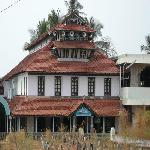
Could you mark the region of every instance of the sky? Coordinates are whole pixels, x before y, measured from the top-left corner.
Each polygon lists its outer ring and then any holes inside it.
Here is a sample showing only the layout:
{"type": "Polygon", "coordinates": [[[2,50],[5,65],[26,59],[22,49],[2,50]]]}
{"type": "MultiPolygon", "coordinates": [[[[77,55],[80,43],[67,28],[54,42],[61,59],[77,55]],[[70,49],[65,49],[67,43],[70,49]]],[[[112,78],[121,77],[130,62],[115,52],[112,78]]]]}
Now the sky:
{"type": "MultiPolygon", "coordinates": [[[[149,7],[150,5],[150,0],[78,0],[84,7],[83,11],[86,13],[87,17],[91,17],[92,16],[101,22],[104,26],[102,33],[104,37],[110,37],[113,44],[115,48],[119,55],[127,53],[132,54],[137,53],[141,53],[140,46],[145,43],[145,36],[150,34],[150,21],[149,17],[150,11],[149,7]]],[[[53,9],[57,10],[59,8],[63,16],[67,11],[64,0],[22,0],[16,4],[8,9],[0,13],[0,77],[4,76],[7,73],[21,61],[28,53],[23,50],[24,43],[29,42],[30,38],[29,29],[35,29],[38,22],[44,18],[47,18],[48,13],[53,9]]],[[[10,5],[16,2],[18,0],[0,0],[0,11],[6,8],[10,5]]]]}

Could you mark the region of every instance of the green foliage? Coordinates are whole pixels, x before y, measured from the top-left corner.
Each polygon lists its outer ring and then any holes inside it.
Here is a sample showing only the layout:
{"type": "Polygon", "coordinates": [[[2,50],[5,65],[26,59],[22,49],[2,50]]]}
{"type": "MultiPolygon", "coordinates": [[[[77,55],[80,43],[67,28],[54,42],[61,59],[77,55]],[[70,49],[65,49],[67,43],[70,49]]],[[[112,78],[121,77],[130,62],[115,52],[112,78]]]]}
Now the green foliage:
{"type": "Polygon", "coordinates": [[[87,23],[90,27],[96,31],[94,35],[94,38],[97,38],[102,36],[102,34],[101,30],[103,29],[103,25],[93,17],[88,18],[90,19],[85,18],[87,22],[87,23]]]}
{"type": "Polygon", "coordinates": [[[71,0],[68,2],[69,1],[65,1],[65,3],[68,8],[68,13],[75,12],[80,13],[80,10],[84,8],[83,7],[77,0],[71,0]]]}
{"type": "MultiPolygon", "coordinates": [[[[29,30],[30,36],[31,34],[30,42],[34,41],[35,40],[40,37],[43,33],[47,32],[49,29],[53,27],[60,22],[61,22],[61,18],[59,14],[60,14],[60,10],[58,9],[57,11],[53,10],[48,14],[48,20],[44,19],[40,21],[39,22],[36,29],[35,30],[31,29],[29,30]]],[[[117,53],[114,47],[111,42],[110,38],[100,38],[102,39],[95,42],[95,43],[97,47],[98,48],[109,57],[116,57],[117,55],[117,53]]],[[[91,28],[95,30],[94,36],[93,34],[95,40],[101,37],[102,37],[102,33],[103,25],[93,17],[90,17],[89,20],[86,16],[85,18],[86,22],[91,28]]],[[[84,13],[80,11],[84,8],[83,7],[78,1],[79,0],[68,0],[70,1],[65,1],[65,3],[68,9],[68,13],[76,12],[77,13],[84,13]]],[[[29,44],[27,42],[24,47],[28,47],[29,44]]]]}
{"type": "Polygon", "coordinates": [[[59,15],[60,11],[58,8],[57,12],[54,10],[50,11],[52,12],[48,14],[48,18],[47,23],[49,29],[53,27],[61,21],[61,19],[59,15]]]}
{"type": "Polygon", "coordinates": [[[145,53],[150,54],[150,35],[148,35],[145,37],[146,41],[146,45],[142,45],[141,48],[141,50],[147,52],[145,53]]]}
{"type": "Polygon", "coordinates": [[[53,27],[60,22],[60,18],[59,15],[60,11],[59,10],[55,11],[56,10],[51,10],[51,11],[48,15],[48,19],[46,19],[48,20],[44,19],[40,21],[39,22],[37,25],[36,29],[34,30],[35,29],[30,29],[29,32],[31,36],[30,40],[31,42],[35,40],[40,37],[43,33],[47,32],[49,29],[53,27]]]}
{"type": "Polygon", "coordinates": [[[120,125],[120,129],[119,131],[120,135],[126,136],[127,137],[131,137],[137,139],[135,138],[140,139],[148,139],[149,141],[150,137],[150,111],[142,110],[144,109],[140,109],[135,112],[135,124],[131,126],[128,121],[127,116],[128,115],[124,112],[123,111],[120,115],[119,123],[120,125]]]}

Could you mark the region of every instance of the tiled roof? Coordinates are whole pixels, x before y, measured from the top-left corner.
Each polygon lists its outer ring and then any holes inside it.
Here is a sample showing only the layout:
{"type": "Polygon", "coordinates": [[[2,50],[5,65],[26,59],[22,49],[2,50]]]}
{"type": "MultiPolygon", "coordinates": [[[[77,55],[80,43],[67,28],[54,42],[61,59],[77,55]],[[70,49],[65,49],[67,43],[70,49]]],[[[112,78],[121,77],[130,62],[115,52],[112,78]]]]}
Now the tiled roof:
{"type": "Polygon", "coordinates": [[[26,50],[30,49],[43,40],[49,36],[49,32],[50,33],[54,31],[57,30],[61,31],[59,30],[66,31],[64,30],[69,31],[76,31],[87,32],[91,33],[89,32],[95,32],[95,30],[93,30],[90,26],[86,25],[77,25],[79,24],[71,25],[59,24],[57,25],[51,29],[47,32],[46,32],[43,34],[37,39],[33,41],[29,44],[25,50],[26,50]]]}
{"type": "Polygon", "coordinates": [[[52,53],[49,47],[47,46],[39,50],[34,53],[30,54],[26,57],[14,68],[2,79],[7,80],[13,76],[20,73],[27,72],[34,72],[49,73],[54,74],[58,73],[67,74],[71,73],[76,74],[74,73],[81,74],[92,74],[110,75],[108,74],[115,75],[119,75],[119,71],[117,67],[116,66],[115,62],[114,62],[106,56],[97,50],[91,60],[87,62],[83,62],[67,61],[58,61],[58,60],[52,53]]]}
{"type": "Polygon", "coordinates": [[[88,32],[95,32],[95,30],[93,30],[90,26],[86,25],[73,24],[69,25],[62,24],[58,24],[58,26],[57,24],[55,28],[52,28],[54,29],[50,31],[56,30],[60,30],[65,31],[69,30],[70,31],[75,31],[88,32]]]}
{"type": "Polygon", "coordinates": [[[55,47],[60,48],[60,49],[63,48],[78,48],[91,49],[95,49],[96,48],[94,42],[84,41],[53,41],[55,47]]]}
{"type": "Polygon", "coordinates": [[[31,49],[36,45],[48,37],[48,32],[43,33],[40,37],[39,37],[31,42],[25,49],[26,50],[30,50],[31,49]]]}
{"type": "Polygon", "coordinates": [[[20,116],[18,115],[25,116],[36,116],[34,115],[43,116],[68,116],[70,115],[80,108],[81,105],[85,105],[86,106],[93,112],[97,115],[100,116],[117,116],[119,115],[119,111],[122,109],[120,100],[110,100],[104,99],[106,100],[99,99],[93,100],[95,99],[89,100],[91,99],[86,99],[84,100],[80,98],[70,99],[72,98],[65,98],[59,99],[61,98],[56,98],[32,96],[27,97],[23,96],[17,96],[12,100],[11,100],[9,104],[10,104],[12,113],[15,116],[20,116]],[[17,104],[18,105],[13,105],[16,104],[17,104]]]}

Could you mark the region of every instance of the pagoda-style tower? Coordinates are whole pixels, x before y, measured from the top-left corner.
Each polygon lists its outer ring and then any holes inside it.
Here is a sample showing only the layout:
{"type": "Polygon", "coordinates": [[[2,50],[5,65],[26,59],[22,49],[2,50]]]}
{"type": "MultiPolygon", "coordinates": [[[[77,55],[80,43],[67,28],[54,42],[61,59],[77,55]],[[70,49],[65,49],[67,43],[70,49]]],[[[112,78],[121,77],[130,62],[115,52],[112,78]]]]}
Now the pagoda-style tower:
{"type": "Polygon", "coordinates": [[[51,36],[50,37],[51,41],[53,41],[52,47],[52,51],[54,55],[58,57],[58,60],[63,61],[88,61],[91,57],[95,50],[95,46],[93,41],[93,37],[95,30],[92,29],[80,15],[75,11],[65,16],[65,17],[61,23],[57,25],[47,33],[51,36]]]}

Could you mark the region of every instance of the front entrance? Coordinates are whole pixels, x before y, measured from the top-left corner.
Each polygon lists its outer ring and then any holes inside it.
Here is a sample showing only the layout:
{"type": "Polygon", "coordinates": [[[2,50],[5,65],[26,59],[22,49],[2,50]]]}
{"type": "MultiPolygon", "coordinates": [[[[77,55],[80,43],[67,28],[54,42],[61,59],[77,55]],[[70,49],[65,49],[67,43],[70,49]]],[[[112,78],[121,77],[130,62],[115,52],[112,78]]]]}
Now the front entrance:
{"type": "Polygon", "coordinates": [[[77,132],[79,128],[82,127],[84,129],[84,133],[89,133],[91,129],[91,118],[92,114],[88,108],[87,110],[87,108],[82,106],[79,110],[77,110],[75,114],[76,118],[76,130],[77,132]]]}
{"type": "Polygon", "coordinates": [[[91,124],[91,117],[85,116],[80,116],[76,117],[76,126],[77,132],[79,128],[82,127],[84,129],[84,133],[89,133],[90,132],[91,124]]]}

